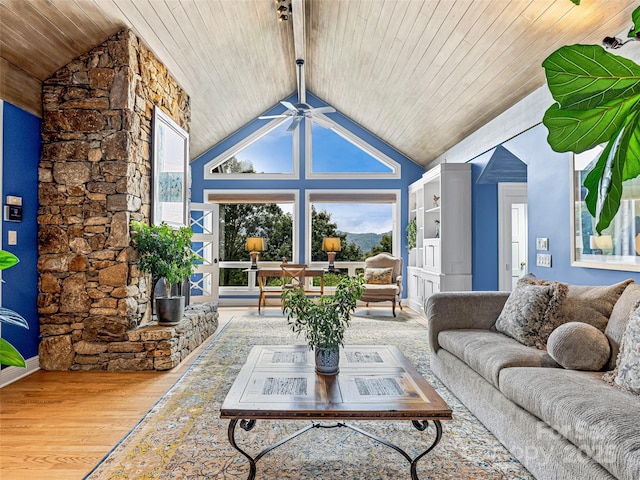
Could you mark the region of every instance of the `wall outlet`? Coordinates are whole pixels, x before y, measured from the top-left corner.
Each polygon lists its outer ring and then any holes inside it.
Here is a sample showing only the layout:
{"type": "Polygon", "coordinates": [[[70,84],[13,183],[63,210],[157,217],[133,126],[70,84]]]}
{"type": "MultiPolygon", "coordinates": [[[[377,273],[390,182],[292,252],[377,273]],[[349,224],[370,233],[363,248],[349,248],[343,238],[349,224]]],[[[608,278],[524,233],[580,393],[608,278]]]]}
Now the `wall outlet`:
{"type": "Polygon", "coordinates": [[[548,238],[536,238],[536,249],[540,251],[547,251],[548,249],[548,238]]]}
{"type": "Polygon", "coordinates": [[[552,268],[551,267],[551,261],[552,257],[551,254],[537,254],[536,257],[536,265],[540,267],[552,268]]]}
{"type": "Polygon", "coordinates": [[[8,231],[8,239],[7,241],[8,245],[17,245],[17,231],[9,230],[8,231]]]}

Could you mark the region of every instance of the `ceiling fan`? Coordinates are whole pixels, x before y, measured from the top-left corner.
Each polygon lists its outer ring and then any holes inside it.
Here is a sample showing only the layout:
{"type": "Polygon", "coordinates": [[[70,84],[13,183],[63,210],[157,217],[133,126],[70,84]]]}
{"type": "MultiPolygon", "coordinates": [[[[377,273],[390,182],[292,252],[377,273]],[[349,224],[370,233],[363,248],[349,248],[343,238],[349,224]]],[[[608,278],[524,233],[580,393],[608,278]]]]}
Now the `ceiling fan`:
{"type": "Polygon", "coordinates": [[[291,117],[292,121],[286,131],[294,131],[305,117],[306,118],[326,128],[332,128],[333,124],[325,118],[323,118],[323,114],[337,111],[332,107],[313,107],[305,102],[306,92],[304,84],[304,60],[297,58],[296,63],[298,70],[298,103],[294,104],[286,101],[279,102],[286,107],[287,111],[279,115],[261,116],[258,119],[270,119],[291,117]]]}

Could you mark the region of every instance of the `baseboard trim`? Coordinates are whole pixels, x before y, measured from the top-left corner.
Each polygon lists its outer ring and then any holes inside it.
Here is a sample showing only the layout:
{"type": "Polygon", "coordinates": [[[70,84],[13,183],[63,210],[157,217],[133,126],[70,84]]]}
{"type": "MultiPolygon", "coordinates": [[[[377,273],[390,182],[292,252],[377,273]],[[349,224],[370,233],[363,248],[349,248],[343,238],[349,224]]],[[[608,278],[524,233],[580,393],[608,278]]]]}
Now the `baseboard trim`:
{"type": "Polygon", "coordinates": [[[2,369],[0,373],[0,388],[4,387],[26,376],[31,374],[40,369],[39,360],[37,355],[26,360],[26,368],[21,368],[12,366],[2,369]]]}

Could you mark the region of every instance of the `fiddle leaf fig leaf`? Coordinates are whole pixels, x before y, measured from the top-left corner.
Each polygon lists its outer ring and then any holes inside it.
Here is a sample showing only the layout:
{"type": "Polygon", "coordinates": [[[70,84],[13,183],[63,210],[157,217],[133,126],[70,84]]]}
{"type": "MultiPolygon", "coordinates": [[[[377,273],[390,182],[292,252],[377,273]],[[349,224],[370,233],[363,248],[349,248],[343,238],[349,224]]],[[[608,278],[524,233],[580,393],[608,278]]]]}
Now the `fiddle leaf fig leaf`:
{"type": "Polygon", "coordinates": [[[556,104],[552,105],[545,113],[543,121],[549,132],[548,141],[553,150],[560,152],[566,152],[570,151],[578,153],[588,150],[611,139],[629,120],[629,115],[640,107],[640,94],[630,98],[613,99],[608,103],[589,110],[574,110],[561,108],[556,104]]]}
{"type": "Polygon", "coordinates": [[[26,363],[24,359],[20,353],[8,342],[0,337],[0,364],[25,368],[26,367],[26,363]]]}
{"type": "Polygon", "coordinates": [[[627,124],[605,148],[595,166],[585,179],[584,184],[588,191],[585,201],[588,209],[597,222],[596,230],[599,234],[608,227],[619,209],[622,196],[623,181],[637,176],[640,172],[640,164],[638,154],[640,150],[638,139],[640,132],[640,111],[635,113],[627,124]]]}
{"type": "Polygon", "coordinates": [[[611,54],[598,45],[571,45],[562,47],[551,54],[542,64],[545,69],[548,85],[553,97],[559,104],[562,109],[575,110],[589,110],[607,103],[614,99],[630,98],[640,93],[640,66],[631,60],[611,54]]]}
{"type": "Polygon", "coordinates": [[[582,0],[569,0],[576,5],[580,5],[580,1],[582,0]]]}
{"type": "Polygon", "coordinates": [[[631,30],[629,31],[628,36],[630,38],[638,36],[640,32],[640,7],[639,7],[633,11],[632,16],[633,26],[631,30]]]}

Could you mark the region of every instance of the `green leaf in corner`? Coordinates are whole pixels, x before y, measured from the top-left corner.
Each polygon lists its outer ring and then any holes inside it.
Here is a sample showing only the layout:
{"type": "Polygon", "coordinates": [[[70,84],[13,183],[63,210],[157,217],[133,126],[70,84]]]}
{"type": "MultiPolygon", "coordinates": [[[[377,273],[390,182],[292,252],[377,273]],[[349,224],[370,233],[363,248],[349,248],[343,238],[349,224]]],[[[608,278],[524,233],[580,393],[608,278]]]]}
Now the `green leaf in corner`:
{"type": "Polygon", "coordinates": [[[638,7],[638,8],[634,10],[632,14],[633,28],[629,31],[628,36],[630,38],[638,36],[640,32],[640,7],[638,7]]]}
{"type": "Polygon", "coordinates": [[[24,359],[20,353],[9,343],[5,339],[0,338],[0,364],[19,367],[26,368],[26,363],[24,359]]]}
{"type": "Polygon", "coordinates": [[[0,270],[6,269],[18,263],[19,259],[13,254],[4,250],[0,250],[0,270]]]}
{"type": "Polygon", "coordinates": [[[640,65],[626,58],[611,54],[598,45],[570,45],[562,47],[554,52],[543,61],[542,65],[545,69],[548,85],[553,97],[560,105],[561,109],[576,110],[588,110],[605,104],[614,99],[630,98],[640,93],[640,65]]]}
{"type": "Polygon", "coordinates": [[[640,174],[640,110],[629,119],[627,124],[604,149],[597,163],[585,179],[584,184],[588,191],[585,201],[588,209],[597,222],[596,227],[597,232],[600,233],[608,227],[619,209],[622,196],[623,181],[634,178],[640,174]]]}

